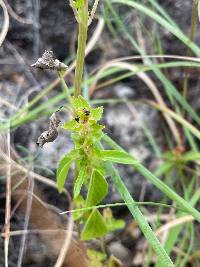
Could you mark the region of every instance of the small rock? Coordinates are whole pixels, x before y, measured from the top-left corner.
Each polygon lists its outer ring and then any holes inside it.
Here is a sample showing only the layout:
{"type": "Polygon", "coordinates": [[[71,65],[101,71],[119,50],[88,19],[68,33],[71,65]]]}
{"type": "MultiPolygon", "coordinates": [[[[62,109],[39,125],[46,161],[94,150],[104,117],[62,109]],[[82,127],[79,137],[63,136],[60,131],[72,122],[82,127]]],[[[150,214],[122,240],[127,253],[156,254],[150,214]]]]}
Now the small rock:
{"type": "Polygon", "coordinates": [[[128,259],[131,258],[130,255],[130,251],[119,242],[113,242],[111,243],[110,243],[108,248],[109,252],[109,253],[113,255],[123,262],[124,261],[126,260],[126,263],[128,259]]]}

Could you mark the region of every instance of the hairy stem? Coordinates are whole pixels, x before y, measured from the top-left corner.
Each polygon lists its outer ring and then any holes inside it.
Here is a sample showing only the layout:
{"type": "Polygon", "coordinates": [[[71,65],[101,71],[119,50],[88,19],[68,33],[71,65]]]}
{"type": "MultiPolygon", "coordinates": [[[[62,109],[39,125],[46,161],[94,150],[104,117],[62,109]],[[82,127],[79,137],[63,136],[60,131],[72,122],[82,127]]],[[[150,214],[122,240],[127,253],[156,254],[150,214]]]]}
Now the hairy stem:
{"type": "Polygon", "coordinates": [[[84,68],[85,54],[86,43],[87,39],[88,23],[88,0],[85,0],[85,2],[83,6],[79,8],[78,12],[79,16],[79,30],[78,43],[77,56],[76,63],[75,78],[74,82],[75,88],[74,96],[77,97],[80,95],[81,95],[81,91],[83,72],[84,68]]]}

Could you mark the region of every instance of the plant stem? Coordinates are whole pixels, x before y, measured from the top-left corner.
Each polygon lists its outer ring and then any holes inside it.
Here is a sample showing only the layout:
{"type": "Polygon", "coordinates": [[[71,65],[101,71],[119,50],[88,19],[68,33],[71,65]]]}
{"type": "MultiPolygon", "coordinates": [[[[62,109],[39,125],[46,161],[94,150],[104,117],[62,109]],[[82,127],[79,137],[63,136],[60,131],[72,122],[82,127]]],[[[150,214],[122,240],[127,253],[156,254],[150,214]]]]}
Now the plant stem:
{"type": "MultiPolygon", "coordinates": [[[[198,11],[198,4],[199,0],[195,0],[194,3],[193,7],[193,11],[191,23],[191,27],[189,37],[190,42],[192,43],[194,40],[196,32],[197,27],[198,11]]],[[[185,69],[185,75],[183,87],[183,95],[185,99],[187,98],[188,90],[189,76],[188,71],[189,70],[185,69]]],[[[186,55],[189,56],[193,55],[192,54],[192,52],[190,48],[188,47],[186,55]]]]}
{"type": "Polygon", "coordinates": [[[74,82],[75,88],[74,96],[77,97],[80,95],[81,95],[81,90],[83,73],[84,67],[85,55],[85,51],[87,39],[88,23],[88,0],[85,0],[85,2],[83,6],[79,8],[78,12],[80,21],[79,24],[79,30],[78,43],[77,56],[76,63],[75,78],[74,82]]]}
{"type": "Polygon", "coordinates": [[[68,86],[67,85],[64,79],[64,77],[62,73],[62,71],[58,71],[58,75],[60,79],[61,85],[63,89],[63,92],[66,96],[66,98],[69,104],[71,103],[71,97],[68,86]]]}

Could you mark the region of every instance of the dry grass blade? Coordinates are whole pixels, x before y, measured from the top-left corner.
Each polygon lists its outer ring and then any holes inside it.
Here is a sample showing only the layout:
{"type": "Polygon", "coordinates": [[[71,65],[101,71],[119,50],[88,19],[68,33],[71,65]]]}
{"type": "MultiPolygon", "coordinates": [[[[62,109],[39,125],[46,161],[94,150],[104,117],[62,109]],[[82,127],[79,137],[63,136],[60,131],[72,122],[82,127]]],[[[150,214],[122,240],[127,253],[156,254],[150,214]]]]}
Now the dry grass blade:
{"type": "Polygon", "coordinates": [[[161,111],[167,114],[172,118],[183,126],[187,128],[192,134],[200,140],[200,133],[199,129],[194,126],[186,120],[181,116],[176,113],[167,107],[164,107],[152,101],[146,101],[147,103],[156,109],[161,111]]]}
{"type": "MultiPolygon", "coordinates": [[[[65,236],[63,244],[60,250],[59,255],[57,259],[56,263],[54,267],[60,267],[62,266],[66,256],[72,239],[73,231],[73,219],[72,214],[71,214],[68,219],[69,222],[67,228],[69,228],[65,230],[65,236]]],[[[70,209],[73,209],[72,202],[71,198],[69,194],[67,194],[69,203],[70,203],[70,209]]]]}
{"type": "Polygon", "coordinates": [[[0,97],[0,105],[3,105],[15,111],[17,111],[17,110],[16,106],[12,105],[11,103],[4,99],[5,98],[0,97]]]}
{"type": "MultiPolygon", "coordinates": [[[[47,234],[47,235],[51,234],[60,233],[60,232],[64,234],[69,232],[68,230],[60,229],[56,229],[50,230],[52,229],[48,230],[50,229],[45,230],[35,229],[29,229],[25,230],[22,230],[10,231],[10,236],[19,236],[25,234],[29,235],[40,234],[47,234]]],[[[1,237],[5,237],[5,233],[1,233],[0,235],[1,237]]],[[[73,234],[76,234],[74,231],[73,234]]]]}
{"type": "Polygon", "coordinates": [[[10,16],[19,22],[23,24],[27,24],[30,25],[34,23],[31,21],[31,20],[23,18],[16,14],[16,13],[9,4],[7,0],[4,0],[6,6],[9,14],[10,14],[10,16]]]}
{"type": "Polygon", "coordinates": [[[4,41],[8,31],[9,27],[9,17],[8,13],[7,8],[3,0],[0,0],[0,6],[2,7],[4,15],[4,19],[2,29],[0,35],[0,47],[4,41]]]}
{"type": "Polygon", "coordinates": [[[178,218],[175,219],[167,223],[161,227],[155,232],[157,236],[160,236],[166,232],[167,232],[167,234],[170,229],[175,227],[179,225],[182,225],[188,222],[194,221],[194,217],[190,215],[188,215],[178,218]]]}
{"type": "MultiPolygon", "coordinates": [[[[173,253],[174,252],[178,255],[176,256],[181,255],[183,257],[187,257],[187,263],[190,264],[190,263],[192,264],[188,266],[194,266],[195,267],[194,263],[193,265],[193,259],[194,261],[193,256],[194,255],[189,255],[185,252],[183,251],[179,248],[175,246],[173,249],[173,253]]],[[[199,254],[198,257],[199,259],[199,254]]]]}
{"type": "MultiPolygon", "coordinates": [[[[27,191],[28,183],[27,179],[20,183],[21,180],[26,174],[44,183],[56,188],[56,183],[47,178],[37,175],[33,172],[29,172],[27,169],[16,162],[19,158],[15,151],[11,148],[11,157],[10,161],[11,167],[11,187],[14,188],[15,186],[15,191],[12,195],[14,201],[17,202],[22,195],[22,193],[27,192],[25,198],[21,202],[19,207],[21,211],[25,212],[27,205],[27,195],[31,195],[34,197],[32,203],[32,209],[30,215],[29,221],[31,225],[35,228],[40,230],[40,237],[42,241],[46,244],[49,250],[49,253],[56,257],[57,256],[57,261],[55,265],[57,267],[63,266],[64,267],[76,267],[80,266],[87,267],[87,258],[85,248],[83,244],[78,240],[77,236],[74,235],[72,218],[66,217],[67,221],[63,224],[60,220],[58,216],[58,212],[53,211],[49,206],[45,204],[44,197],[37,186],[35,185],[33,193],[27,191]],[[52,230],[51,237],[44,231],[48,230],[52,230]]],[[[5,152],[5,138],[2,136],[0,136],[0,165],[3,165],[8,162],[9,157],[5,152]]],[[[6,170],[0,169],[0,173],[2,176],[6,170]]],[[[26,235],[28,230],[24,229],[21,233],[26,235]]],[[[6,233],[4,231],[3,235],[6,237],[6,233]]],[[[10,215],[9,218],[10,221],[10,215]]]]}
{"type": "MultiPolygon", "coordinates": [[[[158,229],[155,232],[156,236],[160,238],[158,239],[161,239],[163,244],[164,244],[167,238],[168,234],[170,230],[171,229],[179,225],[182,225],[187,223],[190,222],[194,221],[194,220],[193,216],[189,215],[184,216],[177,218],[172,218],[175,216],[171,216],[168,214],[166,214],[166,218],[162,217],[160,218],[164,221],[166,221],[166,223],[158,229]]],[[[145,241],[143,247],[145,254],[148,247],[148,243],[149,242],[145,241]]],[[[151,216],[149,217],[149,221],[156,221],[158,216],[158,215],[155,214],[155,216],[154,220],[152,220],[151,216]]],[[[163,216],[162,214],[161,216],[163,216]]],[[[148,220],[148,217],[147,218],[148,220]]]]}
{"type": "Polygon", "coordinates": [[[11,162],[10,141],[10,132],[8,132],[7,135],[7,155],[8,159],[6,163],[7,170],[6,181],[6,200],[5,219],[5,234],[4,247],[5,263],[5,267],[8,267],[8,251],[9,247],[10,231],[10,224],[11,206],[11,162]]]}
{"type": "Polygon", "coordinates": [[[88,25],[90,25],[93,20],[94,17],[98,6],[99,0],[95,0],[91,11],[90,14],[88,25]]]}
{"type": "MultiPolygon", "coordinates": [[[[27,197],[27,202],[25,215],[24,226],[24,230],[27,230],[28,228],[29,221],[31,210],[32,202],[32,198],[34,186],[34,179],[29,176],[28,177],[28,185],[27,190],[29,193],[27,197]]],[[[20,248],[19,253],[18,261],[17,263],[17,267],[21,267],[22,265],[24,251],[25,247],[26,239],[26,234],[23,234],[21,240],[20,248]]]]}
{"type": "MultiPolygon", "coordinates": [[[[132,71],[134,73],[138,71],[138,68],[132,64],[131,64],[124,62],[112,62],[112,61],[106,64],[98,71],[95,79],[90,88],[90,93],[91,95],[94,91],[99,78],[104,71],[108,68],[113,67],[119,67],[122,69],[124,69],[132,71]]],[[[136,74],[147,86],[150,90],[157,102],[160,106],[166,108],[166,105],[157,87],[153,81],[147,74],[143,72],[140,72],[136,74]]],[[[174,122],[170,117],[167,113],[166,115],[163,111],[163,115],[166,120],[171,131],[178,145],[181,145],[181,140],[179,132],[174,122]]]]}
{"type": "MultiPolygon", "coordinates": [[[[153,54],[151,55],[133,56],[128,56],[124,57],[116,58],[107,62],[108,63],[112,63],[124,61],[137,60],[142,60],[150,58],[151,59],[173,59],[190,61],[200,63],[200,59],[198,58],[185,56],[171,55],[157,55],[153,54]]],[[[100,69],[106,65],[104,64],[101,65],[91,71],[90,75],[94,74],[96,72],[100,69]]]]}

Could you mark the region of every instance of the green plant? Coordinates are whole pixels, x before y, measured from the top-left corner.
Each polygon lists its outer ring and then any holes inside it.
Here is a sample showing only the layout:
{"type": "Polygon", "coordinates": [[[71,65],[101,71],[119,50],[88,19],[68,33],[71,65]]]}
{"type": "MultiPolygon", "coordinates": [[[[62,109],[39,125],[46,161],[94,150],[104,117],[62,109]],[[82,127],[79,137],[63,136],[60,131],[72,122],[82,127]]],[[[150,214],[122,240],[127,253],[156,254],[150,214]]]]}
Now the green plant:
{"type": "MultiPolygon", "coordinates": [[[[157,254],[160,263],[164,266],[174,266],[167,253],[158,240],[149,224],[147,222],[139,208],[127,189],[112,162],[122,164],[129,164],[149,180],[167,196],[174,201],[180,208],[193,215],[196,220],[200,222],[200,213],[193,206],[193,205],[180,196],[172,189],[150,172],[140,163],[129,154],[121,149],[116,143],[103,133],[104,126],[99,123],[103,114],[103,107],[94,108],[90,106],[89,102],[81,96],[81,92],[86,42],[87,38],[88,21],[89,13],[87,0],[70,1],[79,26],[79,32],[77,56],[77,64],[75,73],[74,88],[74,96],[71,97],[67,86],[65,82],[62,70],[57,69],[62,85],[65,90],[63,94],[67,97],[69,110],[72,118],[63,125],[63,129],[71,132],[71,138],[74,143],[74,149],[62,158],[58,164],[57,173],[57,182],[60,193],[64,186],[71,164],[75,163],[74,180],[74,207],[80,210],[74,214],[74,218],[81,227],[81,231],[80,236],[82,240],[88,240],[94,238],[100,238],[109,232],[122,227],[123,223],[114,219],[112,215],[101,214],[97,206],[106,196],[108,192],[108,186],[106,178],[109,174],[122,197],[122,198],[132,214],[151,246],[157,254]],[[103,140],[114,150],[104,150],[101,141],[103,140]],[[81,190],[83,186],[86,190],[86,194],[82,195],[81,190]]],[[[136,8],[154,19],[159,23],[168,29],[185,43],[198,55],[200,50],[194,43],[188,43],[188,38],[183,34],[179,28],[174,26],[167,16],[167,20],[149,10],[144,6],[133,1],[114,0],[111,2],[125,4],[136,8]]],[[[144,71],[151,68],[164,83],[169,93],[169,98],[174,97],[191,115],[199,123],[199,117],[191,108],[185,100],[170,83],[169,83],[158,69],[166,67],[167,63],[140,68],[144,71]]],[[[189,130],[195,136],[199,139],[200,135],[199,130],[194,127],[181,117],[167,109],[163,110],[189,130]]],[[[190,157],[194,158],[200,155],[190,155],[186,154],[183,160],[187,161],[190,157]]],[[[95,1],[94,7],[91,13],[94,14],[98,1],[95,1]]],[[[95,255],[100,261],[104,259],[103,255],[95,255]]],[[[187,66],[188,62],[180,62],[180,66],[187,66]]],[[[90,253],[92,260],[95,259],[93,253],[90,253]]],[[[131,71],[128,75],[134,75],[131,71]]],[[[198,63],[193,65],[199,67],[198,63]]],[[[157,108],[163,111],[162,107],[157,108]]],[[[117,72],[118,68],[113,70],[117,72]]],[[[174,61],[171,65],[175,65],[174,61]]]]}
{"type": "MultiPolygon", "coordinates": [[[[77,58],[77,66],[75,74],[75,96],[71,100],[72,120],[64,125],[64,130],[70,130],[72,133],[71,137],[74,142],[74,149],[60,161],[57,171],[58,188],[61,191],[64,185],[65,180],[72,162],[75,161],[75,174],[76,174],[74,186],[75,205],[79,205],[88,206],[97,205],[107,195],[108,187],[106,180],[104,177],[106,165],[103,164],[104,161],[112,161],[118,163],[138,165],[137,161],[133,160],[132,157],[125,152],[116,150],[108,151],[102,149],[99,144],[103,135],[102,131],[103,127],[96,122],[101,119],[103,111],[102,107],[94,109],[92,109],[85,99],[80,96],[83,71],[84,53],[87,31],[87,25],[86,18],[88,18],[88,1],[83,1],[71,2],[75,15],[79,24],[79,32],[77,58]],[[83,184],[85,185],[88,191],[86,200],[79,196],[80,191],[83,184]],[[79,198],[76,204],[76,200],[79,197],[79,198]]],[[[84,226],[80,237],[84,240],[90,239],[96,237],[100,237],[106,234],[108,229],[104,218],[97,209],[93,209],[89,214],[82,213],[81,218],[84,223],[84,226]]],[[[145,220],[138,207],[131,206],[134,215],[138,221],[144,233],[158,254],[165,266],[173,266],[173,264],[154,235],[150,227],[145,220]]],[[[112,177],[116,177],[117,174],[115,170],[112,177]]],[[[134,201],[129,197],[130,202],[134,201]]],[[[80,216],[76,219],[80,220],[80,216]]],[[[119,184],[118,187],[123,186],[119,184]]]]}
{"type": "MultiPolygon", "coordinates": [[[[187,201],[194,205],[190,200],[194,194],[197,196],[196,188],[199,174],[198,162],[191,167],[187,164],[191,165],[183,159],[184,155],[187,154],[182,151],[183,155],[179,155],[182,159],[173,161],[174,155],[171,151],[169,153],[171,160],[169,161],[161,156],[164,162],[156,173],[157,178],[162,174],[165,184],[169,184],[176,192],[177,188],[177,184],[181,185],[182,191],[179,187],[179,191],[187,201]],[[180,172],[180,168],[183,170],[180,172]]],[[[180,111],[177,104],[179,103],[183,109],[188,111],[187,117],[189,115],[195,120],[197,119],[199,125],[199,117],[196,113],[196,119],[193,118],[191,107],[186,100],[186,98],[181,96],[178,91],[169,79],[169,77],[165,77],[161,70],[161,69],[156,70],[155,63],[149,62],[149,56],[145,54],[135,40],[137,36],[131,35],[129,32],[129,27],[125,27],[124,23],[125,19],[124,18],[117,9],[118,5],[110,3],[113,1],[107,1],[109,9],[108,15],[112,11],[112,16],[106,16],[106,13],[104,12],[106,20],[114,21],[114,23],[118,25],[117,30],[121,35],[128,39],[133,46],[142,56],[143,61],[147,64],[153,65],[153,71],[162,83],[170,100],[174,98],[172,105],[176,110],[179,119],[184,119],[180,116],[180,111]]],[[[193,250],[195,250],[194,235],[193,231],[194,223],[190,223],[190,227],[184,228],[184,225],[179,225],[171,229],[165,244],[166,253],[171,253],[175,245],[186,251],[185,256],[181,255],[180,250],[177,254],[176,266],[186,266],[189,256],[193,254],[193,250]],[[182,242],[183,237],[180,234],[184,229],[187,236],[187,242],[182,242]]],[[[156,0],[150,0],[144,3],[135,3],[139,1],[119,1],[120,3],[136,9],[147,16],[149,16],[158,23],[162,23],[161,20],[165,21],[165,25],[161,24],[166,30],[171,31],[171,26],[176,30],[180,31],[179,27],[156,0]],[[156,12],[158,16],[151,16],[152,12],[156,12]],[[148,6],[148,2],[152,4],[148,6]]],[[[193,152],[189,152],[193,154],[193,160],[195,160],[195,154],[198,158],[198,147],[194,136],[189,133],[187,128],[183,124],[185,135],[185,139],[183,144],[188,143],[193,152]]],[[[196,25],[197,7],[198,1],[194,1],[194,7],[192,17],[192,22],[190,34],[187,45],[193,41],[194,41],[194,34],[196,25]]],[[[162,208],[160,208],[157,216],[158,218],[157,227],[161,225],[160,216],[163,212],[162,208]]],[[[188,81],[188,77],[186,74],[184,81],[184,88],[187,92],[188,81]]],[[[164,266],[159,260],[155,266],[164,266]]],[[[177,211],[176,218],[184,215],[177,211]]],[[[192,54],[190,49],[188,46],[187,55],[192,54]]],[[[168,138],[169,147],[172,149],[170,138],[168,138]]],[[[150,261],[147,260],[145,266],[150,266],[150,261]]],[[[166,197],[163,197],[163,202],[168,201],[166,197]]],[[[155,51],[155,53],[160,53],[160,51],[155,51]]],[[[163,55],[163,61],[165,56],[163,55]]],[[[145,36],[143,37],[146,41],[145,36]]],[[[132,32],[132,27],[130,29],[132,32]]],[[[151,250],[150,253],[152,255],[151,250]]]]}

